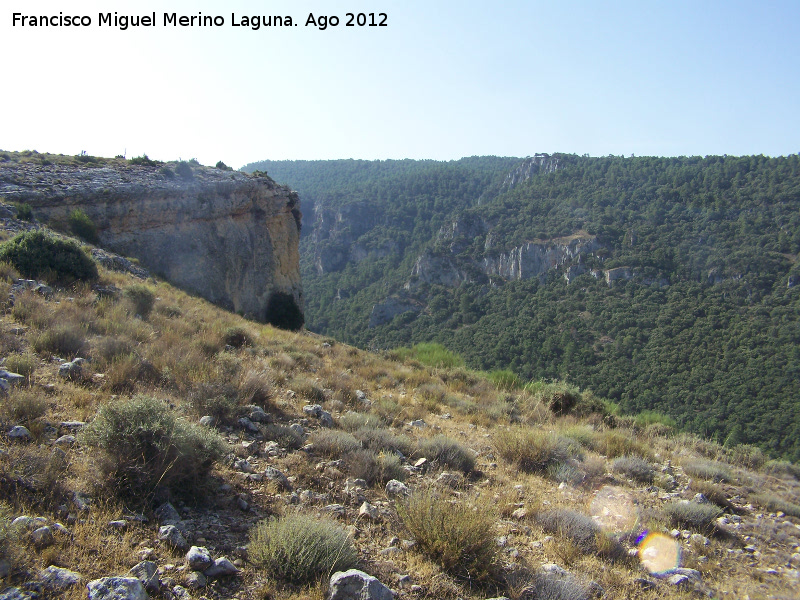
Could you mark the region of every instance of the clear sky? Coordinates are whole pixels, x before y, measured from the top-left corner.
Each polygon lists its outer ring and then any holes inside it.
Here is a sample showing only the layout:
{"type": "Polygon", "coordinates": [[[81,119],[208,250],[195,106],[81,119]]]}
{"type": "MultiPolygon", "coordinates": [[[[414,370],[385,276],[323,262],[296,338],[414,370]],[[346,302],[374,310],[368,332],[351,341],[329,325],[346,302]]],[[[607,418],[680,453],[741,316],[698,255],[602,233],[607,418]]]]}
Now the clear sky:
{"type": "Polygon", "coordinates": [[[351,0],[167,1],[3,0],[0,10],[1,149],[109,156],[146,154],[162,160],[197,158],[203,165],[222,160],[235,167],[260,159],[409,158],[453,159],[473,155],[527,156],[539,152],[641,155],[788,154],[800,151],[800,2],[600,1],[351,0]],[[93,20],[89,27],[37,27],[13,25],[13,12],[25,15],[87,15],[93,20]],[[99,24],[98,12],[156,16],[157,26],[122,29],[99,24]],[[176,27],[163,24],[163,14],[223,16],[222,27],[176,27]],[[231,21],[253,16],[291,15],[296,27],[232,27],[231,21]],[[345,27],[347,13],[386,13],[386,27],[345,27]],[[306,24],[309,15],[339,15],[340,25],[323,30],[306,24]]]}

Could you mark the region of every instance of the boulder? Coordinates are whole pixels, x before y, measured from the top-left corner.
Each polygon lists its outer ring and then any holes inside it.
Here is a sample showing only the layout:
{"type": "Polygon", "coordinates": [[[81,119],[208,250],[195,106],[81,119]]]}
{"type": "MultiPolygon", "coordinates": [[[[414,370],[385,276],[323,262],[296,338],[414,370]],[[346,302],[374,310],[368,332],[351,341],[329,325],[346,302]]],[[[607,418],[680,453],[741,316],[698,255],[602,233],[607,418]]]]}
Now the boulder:
{"type": "Polygon", "coordinates": [[[52,591],[63,591],[80,582],[81,575],[70,570],[54,566],[50,566],[40,572],[40,579],[44,587],[52,591]]]}
{"type": "Polygon", "coordinates": [[[411,490],[405,484],[398,480],[394,479],[389,481],[386,485],[385,490],[386,495],[390,498],[394,498],[405,497],[410,496],[411,490]]]}
{"type": "Polygon", "coordinates": [[[91,581],[87,586],[88,592],[88,600],[149,600],[144,586],[140,580],[136,578],[124,577],[105,577],[91,581]]]}
{"type": "Polygon", "coordinates": [[[173,525],[160,526],[158,537],[158,539],[179,550],[183,551],[189,549],[189,544],[178,529],[173,525]]]}
{"type": "Polygon", "coordinates": [[[213,565],[204,571],[204,575],[209,578],[215,578],[238,574],[238,569],[234,564],[225,557],[220,557],[214,561],[213,565]]]}
{"type": "Polygon", "coordinates": [[[160,581],[158,575],[158,567],[156,563],[148,560],[145,560],[140,562],[132,568],[130,569],[129,574],[137,578],[144,585],[146,590],[151,593],[158,593],[160,590],[160,581]]]}
{"type": "Polygon", "coordinates": [[[394,600],[394,593],[376,578],[356,569],[336,573],[331,577],[329,587],[329,600],[394,600]]]}
{"type": "Polygon", "coordinates": [[[187,563],[190,569],[194,571],[204,571],[214,564],[214,562],[207,548],[205,547],[192,546],[186,556],[187,563]]]}

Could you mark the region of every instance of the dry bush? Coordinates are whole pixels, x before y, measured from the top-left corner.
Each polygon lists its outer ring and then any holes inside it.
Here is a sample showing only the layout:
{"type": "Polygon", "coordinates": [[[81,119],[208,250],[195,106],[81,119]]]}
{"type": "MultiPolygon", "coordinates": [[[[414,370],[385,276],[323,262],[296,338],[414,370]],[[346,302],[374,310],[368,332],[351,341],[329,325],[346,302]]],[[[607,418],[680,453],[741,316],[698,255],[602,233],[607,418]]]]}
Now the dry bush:
{"type": "Polygon", "coordinates": [[[699,531],[710,532],[714,530],[714,522],[723,513],[722,509],[715,505],[710,503],[703,503],[684,501],[676,501],[665,505],[664,512],[670,520],[675,526],[685,527],[699,531]]]}
{"type": "Polygon", "coordinates": [[[137,283],[129,286],[123,291],[123,296],[128,302],[131,308],[133,314],[138,316],[146,320],[149,316],[153,308],[155,301],[155,295],[151,289],[146,285],[137,283]]]}
{"type": "Polygon", "coordinates": [[[249,561],[272,577],[283,582],[299,585],[311,583],[321,579],[328,579],[334,572],[347,570],[358,565],[358,553],[346,531],[337,523],[327,518],[301,514],[293,514],[274,519],[262,521],[251,531],[248,552],[249,561]]]}
{"type": "Polygon", "coordinates": [[[33,422],[43,416],[47,412],[48,404],[40,391],[26,388],[14,388],[9,392],[7,396],[0,405],[0,418],[4,423],[13,425],[20,424],[24,425],[30,429],[33,422]]]}
{"type": "Polygon", "coordinates": [[[384,397],[373,403],[371,411],[383,420],[387,425],[394,425],[402,422],[403,412],[403,407],[392,398],[384,397]]]}
{"type": "Polygon", "coordinates": [[[137,355],[130,354],[116,359],[107,367],[103,383],[104,388],[116,394],[130,394],[135,391],[137,382],[152,386],[162,382],[162,373],[149,361],[141,359],[137,355]]]}
{"type": "Polygon", "coordinates": [[[348,411],[338,419],[337,423],[342,430],[353,433],[360,429],[368,430],[382,428],[382,423],[377,416],[365,413],[361,413],[352,411],[348,411]]]}
{"type": "Polygon", "coordinates": [[[765,472],[778,477],[787,478],[793,478],[796,480],[800,480],[800,466],[788,461],[782,460],[771,460],[766,463],[765,468],[765,472]]]}
{"type": "Polygon", "coordinates": [[[322,388],[307,378],[299,378],[294,380],[290,384],[291,388],[297,395],[311,403],[322,404],[326,399],[322,388]]]}
{"type": "Polygon", "coordinates": [[[612,463],[612,471],[623,474],[639,483],[646,484],[652,484],[655,476],[655,470],[649,463],[641,458],[634,456],[617,457],[612,463]]]}
{"type": "Polygon", "coordinates": [[[30,444],[16,444],[8,448],[7,453],[0,455],[0,479],[4,495],[12,497],[15,501],[52,510],[62,503],[65,497],[65,479],[70,467],[67,455],[60,449],[42,445],[30,444]]]}
{"type": "Polygon", "coordinates": [[[708,481],[695,479],[691,481],[690,488],[694,492],[703,494],[709,501],[724,510],[731,512],[735,512],[735,507],[729,500],[727,495],[723,489],[718,485],[708,481]]]}
{"type": "Polygon", "coordinates": [[[526,428],[512,428],[498,433],[495,439],[495,447],[500,455],[507,461],[528,472],[543,473],[556,464],[566,462],[572,455],[570,444],[566,439],[552,433],[526,428]]]}
{"type": "Polygon", "coordinates": [[[280,445],[280,447],[291,450],[295,450],[301,448],[304,443],[304,438],[289,427],[277,424],[268,424],[264,430],[264,434],[267,441],[274,441],[280,445]]]}
{"type": "Polygon", "coordinates": [[[604,558],[612,560],[620,560],[627,554],[618,542],[604,533],[591,517],[575,511],[561,508],[557,508],[537,513],[535,519],[545,531],[559,535],[572,543],[582,552],[588,554],[596,554],[604,558]]]}
{"type": "Polygon", "coordinates": [[[717,461],[701,460],[688,460],[682,465],[685,473],[691,476],[713,481],[718,483],[723,482],[730,482],[734,480],[734,476],[730,468],[726,465],[717,461]]]}
{"type": "Polygon", "coordinates": [[[352,434],[342,431],[331,429],[320,429],[310,434],[309,441],[312,443],[314,452],[330,458],[337,458],[349,453],[354,452],[361,449],[361,443],[352,434]]]}
{"type": "Polygon", "coordinates": [[[351,477],[364,479],[370,486],[376,483],[384,484],[393,479],[404,480],[407,473],[402,467],[399,457],[392,454],[378,454],[369,450],[357,450],[346,455],[344,460],[347,471],[351,477]]]}
{"type": "Polygon", "coordinates": [[[64,358],[74,358],[84,353],[87,348],[86,333],[84,329],[71,323],[62,323],[32,336],[31,341],[31,346],[34,351],[64,358]]]}
{"type": "Polygon", "coordinates": [[[774,512],[783,511],[786,515],[800,519],[800,504],[791,502],[771,493],[761,493],[752,497],[752,499],[767,510],[774,512]]]}
{"type": "Polygon", "coordinates": [[[489,502],[481,502],[471,505],[464,501],[452,502],[428,490],[416,493],[396,507],[401,521],[417,544],[416,548],[456,578],[476,582],[487,581],[493,576],[496,565],[497,549],[495,538],[495,518],[489,502]]]}
{"type": "Polygon", "coordinates": [[[603,433],[596,451],[607,456],[609,458],[614,458],[624,456],[637,456],[644,459],[653,460],[653,452],[650,447],[635,439],[632,433],[625,433],[621,431],[607,431],[603,433]]]}
{"type": "Polygon", "coordinates": [[[420,442],[418,453],[425,457],[429,460],[438,465],[458,470],[466,474],[470,473],[475,468],[475,458],[474,453],[457,441],[444,435],[437,435],[432,438],[427,439],[420,442]]]}
{"type": "Polygon", "coordinates": [[[20,323],[26,325],[30,325],[39,329],[44,329],[50,326],[52,322],[52,311],[51,307],[43,297],[31,291],[25,291],[15,294],[14,304],[11,313],[15,320],[20,323]]]}
{"type": "Polygon", "coordinates": [[[257,338],[256,334],[253,331],[242,326],[230,326],[223,332],[222,339],[223,343],[234,348],[242,348],[246,346],[254,346],[257,338]]]}
{"type": "Polygon", "coordinates": [[[411,456],[415,451],[416,446],[412,440],[407,436],[403,434],[397,434],[389,429],[366,426],[360,428],[354,432],[354,436],[360,441],[363,447],[378,452],[384,451],[386,452],[399,453],[405,456],[411,456]]]}
{"type": "Polygon", "coordinates": [[[747,444],[742,444],[726,450],[725,454],[722,458],[731,464],[737,466],[755,470],[762,468],[767,461],[767,457],[759,447],[747,444]]]}
{"type": "Polygon", "coordinates": [[[117,359],[132,353],[134,349],[134,345],[129,339],[119,336],[104,336],[95,341],[93,344],[95,350],[93,354],[101,363],[107,365],[112,363],[117,359]]]}
{"type": "Polygon", "coordinates": [[[34,372],[38,364],[38,359],[33,355],[29,353],[11,353],[13,354],[8,354],[3,362],[3,367],[8,371],[22,375],[30,379],[34,372]]]}
{"type": "Polygon", "coordinates": [[[188,493],[201,482],[215,461],[219,460],[227,450],[227,445],[215,431],[177,418],[167,404],[160,400],[147,396],[138,396],[130,400],[117,400],[102,407],[97,416],[81,433],[82,442],[101,451],[107,459],[100,464],[102,479],[108,482],[109,488],[120,495],[141,502],[159,485],[188,493]]]}
{"type": "Polygon", "coordinates": [[[232,422],[238,415],[239,407],[237,391],[232,385],[224,383],[198,383],[193,388],[189,396],[189,403],[194,414],[200,417],[208,415],[223,423],[232,422]]]}

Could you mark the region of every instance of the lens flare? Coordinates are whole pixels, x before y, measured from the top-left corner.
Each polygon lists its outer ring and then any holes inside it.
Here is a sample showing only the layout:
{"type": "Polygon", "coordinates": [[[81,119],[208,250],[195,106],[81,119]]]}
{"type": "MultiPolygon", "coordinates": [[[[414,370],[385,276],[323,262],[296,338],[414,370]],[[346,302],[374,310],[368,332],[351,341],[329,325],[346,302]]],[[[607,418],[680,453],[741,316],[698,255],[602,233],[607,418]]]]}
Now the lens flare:
{"type": "Polygon", "coordinates": [[[630,494],[622,488],[614,486],[605,486],[597,491],[590,507],[590,512],[594,521],[606,530],[619,533],[634,532],[639,519],[639,512],[637,504],[630,494]]]}
{"type": "Polygon", "coordinates": [[[644,531],[637,540],[639,558],[643,566],[651,573],[655,575],[664,575],[680,567],[681,557],[681,548],[679,543],[669,536],[661,533],[652,533],[644,531]]]}

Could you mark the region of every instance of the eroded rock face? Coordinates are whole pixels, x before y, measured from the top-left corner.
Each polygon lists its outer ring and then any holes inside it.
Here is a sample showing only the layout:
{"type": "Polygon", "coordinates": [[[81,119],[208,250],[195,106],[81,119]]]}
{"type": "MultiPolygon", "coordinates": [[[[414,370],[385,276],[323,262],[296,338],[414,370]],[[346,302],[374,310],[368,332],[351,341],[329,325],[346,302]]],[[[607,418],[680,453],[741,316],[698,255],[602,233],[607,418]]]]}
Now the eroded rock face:
{"type": "Polygon", "coordinates": [[[82,209],[96,225],[101,246],[124,255],[135,257],[152,272],[179,286],[231,310],[264,320],[269,299],[275,293],[289,294],[302,311],[303,297],[299,268],[299,238],[301,217],[298,194],[266,177],[196,166],[190,179],[167,176],[156,166],[121,165],[90,168],[61,165],[15,165],[13,172],[0,172],[0,193],[9,201],[30,203],[36,219],[55,225],[64,225],[73,209],[82,209]]]}

